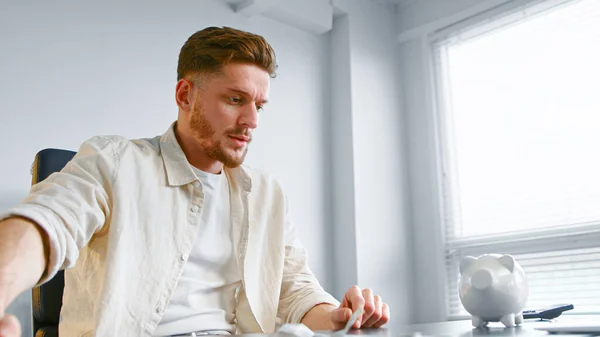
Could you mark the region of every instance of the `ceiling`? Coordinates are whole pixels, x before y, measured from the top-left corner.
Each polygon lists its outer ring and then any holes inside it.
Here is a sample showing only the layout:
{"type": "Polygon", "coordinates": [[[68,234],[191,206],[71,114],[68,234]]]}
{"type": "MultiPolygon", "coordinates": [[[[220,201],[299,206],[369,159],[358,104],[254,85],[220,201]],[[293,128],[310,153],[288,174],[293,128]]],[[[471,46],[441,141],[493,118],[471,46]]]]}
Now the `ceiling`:
{"type": "Polygon", "coordinates": [[[409,5],[419,0],[369,0],[367,1],[372,1],[382,3],[394,4],[401,5],[409,5]]]}
{"type": "MultiPolygon", "coordinates": [[[[411,4],[419,0],[362,0],[365,1],[370,1],[374,2],[390,4],[405,5],[411,4]]],[[[223,0],[227,3],[231,5],[236,5],[241,3],[245,0],[223,0]]],[[[303,0],[299,0],[297,1],[301,1],[303,0]]],[[[329,0],[325,0],[323,1],[327,1],[329,0]]]]}
{"type": "Polygon", "coordinates": [[[223,1],[231,5],[236,5],[241,3],[245,0],[225,0],[223,1]]]}

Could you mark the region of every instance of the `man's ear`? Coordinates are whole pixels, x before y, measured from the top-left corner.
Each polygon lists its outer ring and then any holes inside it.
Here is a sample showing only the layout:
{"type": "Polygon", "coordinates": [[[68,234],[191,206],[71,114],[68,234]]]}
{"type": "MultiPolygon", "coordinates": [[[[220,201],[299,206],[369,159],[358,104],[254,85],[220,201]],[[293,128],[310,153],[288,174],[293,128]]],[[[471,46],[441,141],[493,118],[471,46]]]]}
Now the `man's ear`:
{"type": "Polygon", "coordinates": [[[193,85],[189,80],[183,78],[178,81],[176,85],[176,90],[175,94],[176,102],[180,110],[181,111],[186,112],[191,110],[192,97],[191,97],[193,85]]]}

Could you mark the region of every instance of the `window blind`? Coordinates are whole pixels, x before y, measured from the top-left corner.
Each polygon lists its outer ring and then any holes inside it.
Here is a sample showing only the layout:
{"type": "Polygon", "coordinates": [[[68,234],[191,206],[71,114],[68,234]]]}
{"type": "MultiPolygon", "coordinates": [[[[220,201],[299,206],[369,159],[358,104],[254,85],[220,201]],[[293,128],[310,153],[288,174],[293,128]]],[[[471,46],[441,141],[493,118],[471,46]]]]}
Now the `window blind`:
{"type": "Polygon", "coordinates": [[[447,250],[446,263],[448,281],[448,311],[451,317],[460,317],[468,314],[460,302],[458,292],[458,283],[459,279],[458,264],[461,258],[468,255],[473,256],[492,252],[496,253],[513,255],[523,268],[527,277],[530,289],[530,295],[527,302],[527,308],[542,308],[553,304],[570,303],[575,305],[577,313],[600,313],[600,248],[598,244],[600,240],[600,232],[595,229],[589,232],[579,233],[574,231],[559,237],[535,237],[540,233],[521,233],[527,239],[512,242],[508,241],[503,242],[492,238],[481,240],[481,245],[473,246],[466,244],[456,243],[454,247],[447,250]]]}
{"type": "Polygon", "coordinates": [[[600,313],[600,94],[600,0],[578,0],[536,4],[537,9],[529,6],[471,27],[462,27],[436,41],[441,150],[443,162],[443,190],[445,249],[447,280],[447,312],[450,317],[466,314],[458,298],[458,264],[462,256],[489,253],[511,253],[525,270],[531,288],[527,308],[537,308],[562,303],[574,303],[574,313],[600,313]]]}

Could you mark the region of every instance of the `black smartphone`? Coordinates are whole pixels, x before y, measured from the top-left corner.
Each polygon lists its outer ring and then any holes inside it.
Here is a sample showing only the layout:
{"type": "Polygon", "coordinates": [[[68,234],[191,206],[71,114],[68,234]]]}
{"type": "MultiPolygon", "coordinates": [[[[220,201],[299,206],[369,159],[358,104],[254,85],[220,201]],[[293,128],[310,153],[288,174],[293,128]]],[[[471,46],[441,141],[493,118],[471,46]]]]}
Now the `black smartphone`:
{"type": "Polygon", "coordinates": [[[536,310],[523,310],[523,319],[552,319],[557,317],[561,315],[565,311],[574,309],[573,304],[559,304],[551,306],[542,309],[536,310]]]}

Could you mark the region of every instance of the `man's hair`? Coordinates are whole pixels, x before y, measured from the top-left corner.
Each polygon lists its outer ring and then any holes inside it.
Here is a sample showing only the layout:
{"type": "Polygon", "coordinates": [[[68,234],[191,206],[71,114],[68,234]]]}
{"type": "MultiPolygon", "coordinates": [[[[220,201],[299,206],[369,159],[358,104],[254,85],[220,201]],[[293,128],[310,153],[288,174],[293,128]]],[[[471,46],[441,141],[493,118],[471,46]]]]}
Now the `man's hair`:
{"type": "Polygon", "coordinates": [[[177,81],[189,75],[203,75],[217,72],[230,63],[247,63],[256,65],[268,72],[273,79],[276,75],[276,62],[275,53],[273,49],[262,36],[227,27],[208,27],[191,35],[180,51],[177,72],[177,81]]]}

